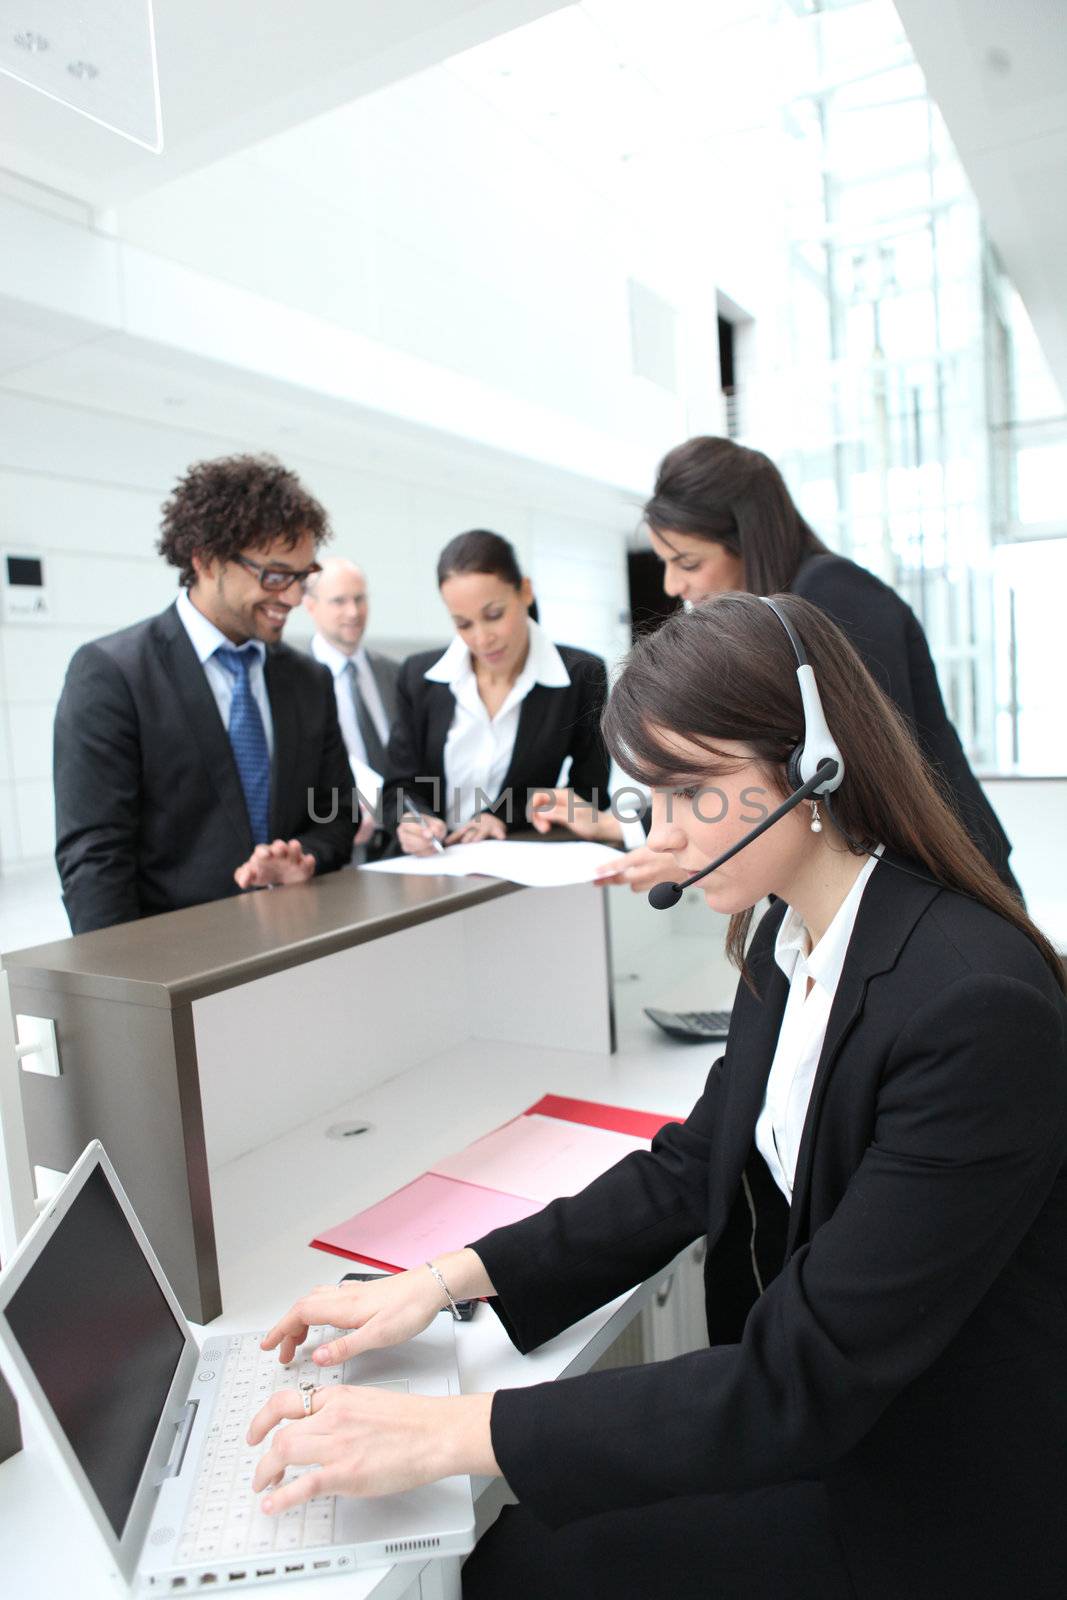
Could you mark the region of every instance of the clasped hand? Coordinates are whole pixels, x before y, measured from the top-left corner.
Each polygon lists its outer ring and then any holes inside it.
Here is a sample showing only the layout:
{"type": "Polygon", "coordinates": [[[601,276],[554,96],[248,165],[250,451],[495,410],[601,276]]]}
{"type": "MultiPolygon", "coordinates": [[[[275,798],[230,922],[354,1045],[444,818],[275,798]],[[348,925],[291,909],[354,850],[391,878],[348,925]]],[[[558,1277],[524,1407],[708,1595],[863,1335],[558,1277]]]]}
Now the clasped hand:
{"type": "Polygon", "coordinates": [[[542,834],[548,833],[553,826],[563,827],[582,840],[619,844],[623,837],[620,823],[610,810],[601,810],[569,788],[535,790],[530,796],[527,809],[528,818],[535,830],[542,834]]]}
{"type": "Polygon", "coordinates": [[[440,840],[446,847],[459,843],[472,843],[490,839],[505,839],[507,830],[504,821],[492,812],[483,811],[449,833],[444,822],[435,816],[423,814],[419,820],[407,817],[398,825],[397,838],[404,854],[427,856],[433,853],[433,838],[440,840]]]}
{"type": "Polygon", "coordinates": [[[316,857],[304,851],[299,839],[286,840],[276,839],[272,843],[257,845],[249,859],[234,871],[234,880],[239,888],[243,890],[271,885],[287,885],[309,881],[316,869],[316,857]]]}

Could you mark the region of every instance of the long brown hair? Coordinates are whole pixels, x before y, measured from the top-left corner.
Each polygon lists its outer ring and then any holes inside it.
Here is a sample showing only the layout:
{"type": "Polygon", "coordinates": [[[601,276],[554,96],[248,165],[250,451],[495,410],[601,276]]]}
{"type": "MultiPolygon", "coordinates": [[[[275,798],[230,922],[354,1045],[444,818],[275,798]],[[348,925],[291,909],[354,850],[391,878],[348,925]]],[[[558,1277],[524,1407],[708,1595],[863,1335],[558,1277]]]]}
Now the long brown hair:
{"type": "Polygon", "coordinates": [[[720,544],[744,562],[744,587],[753,594],[770,595],[790,588],[805,557],[828,550],[798,510],[777,467],[767,456],[724,437],[697,436],[671,450],[659,465],[653,494],[644,507],[645,520],[654,531],[668,539],[672,530],[720,544]]]}
{"type": "MultiPolygon", "coordinates": [[[[729,593],[712,597],[690,612],[671,615],[656,632],[638,639],[615,686],[604,714],[603,729],[608,748],[625,772],[650,787],[675,789],[703,784],[745,763],[720,747],[720,740],[746,744],[784,797],[787,792],[785,761],[803,737],[804,719],[793,653],[786,632],[769,607],[749,593],[729,593]],[[661,736],[666,732],[696,744],[707,754],[696,771],[680,772],[678,758],[661,736]]],[[[1008,888],[999,880],[964,829],[945,790],[925,760],[899,710],[878,687],[843,632],[820,610],[796,596],[778,595],[776,602],[799,635],[817,680],[827,723],[843,757],[846,777],[831,799],[832,817],[853,854],[871,853],[880,843],[915,863],[940,885],[973,898],[1009,922],[1036,945],[1062,989],[1067,987],[1058,955],[1008,888]]],[[[752,910],[732,916],[726,943],[731,960],[745,973],[744,953],[752,910]]]]}

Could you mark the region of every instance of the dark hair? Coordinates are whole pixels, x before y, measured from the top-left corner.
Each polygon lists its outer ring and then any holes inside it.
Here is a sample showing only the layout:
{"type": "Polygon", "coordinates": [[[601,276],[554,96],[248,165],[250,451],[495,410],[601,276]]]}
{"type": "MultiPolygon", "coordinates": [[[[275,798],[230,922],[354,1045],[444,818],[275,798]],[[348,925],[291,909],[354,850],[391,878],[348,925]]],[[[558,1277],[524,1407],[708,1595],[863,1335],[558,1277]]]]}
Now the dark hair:
{"type": "Polygon", "coordinates": [[[232,561],[243,549],[263,549],[281,538],[290,549],[306,534],[311,534],[316,550],[332,536],[327,515],[321,504],[303,488],[297,476],[271,455],[235,455],[192,464],[162,508],[162,528],[157,548],[170,564],[180,569],[180,583],[187,588],[195,582],[192,554],[224,562],[232,561]]]}
{"type": "MultiPolygon", "coordinates": [[[[636,642],[606,707],[602,726],[609,750],[627,774],[653,787],[676,788],[707,782],[744,764],[718,745],[721,740],[744,742],[766,768],[784,797],[788,790],[784,763],[803,736],[804,718],[793,652],[787,634],[770,609],[752,594],[734,593],[713,596],[688,613],[673,613],[658,630],[636,642]],[[695,772],[679,772],[678,758],[661,736],[664,729],[701,747],[708,755],[695,772]]],[[[898,708],[878,687],[843,632],[822,611],[795,596],[779,595],[775,600],[801,638],[819,686],[827,722],[842,753],[846,776],[826,808],[853,853],[871,852],[879,843],[917,863],[939,884],[977,900],[1032,939],[1063,989],[1064,971],[1054,948],[1027,916],[1018,898],[1001,882],[964,829],[947,794],[927,764],[898,708]]],[[[727,941],[728,955],[747,977],[744,954],[752,910],[732,916],[727,941]]]]}
{"type": "Polygon", "coordinates": [[[643,509],[650,528],[664,537],[675,531],[722,545],[743,560],[745,589],[757,595],[769,595],[788,589],[805,557],[827,549],[799,512],[777,467],[767,456],[725,438],[697,436],[674,448],[664,457],[658,469],[653,494],[643,509]]]}
{"type": "MultiPolygon", "coordinates": [[[[513,588],[519,589],[523,581],[523,574],[513,546],[502,536],[489,530],[475,529],[455,536],[444,548],[437,563],[437,580],[439,588],[451,576],[474,574],[496,576],[513,588]]],[[[531,618],[536,621],[538,617],[537,601],[532,601],[528,608],[531,618]]]]}

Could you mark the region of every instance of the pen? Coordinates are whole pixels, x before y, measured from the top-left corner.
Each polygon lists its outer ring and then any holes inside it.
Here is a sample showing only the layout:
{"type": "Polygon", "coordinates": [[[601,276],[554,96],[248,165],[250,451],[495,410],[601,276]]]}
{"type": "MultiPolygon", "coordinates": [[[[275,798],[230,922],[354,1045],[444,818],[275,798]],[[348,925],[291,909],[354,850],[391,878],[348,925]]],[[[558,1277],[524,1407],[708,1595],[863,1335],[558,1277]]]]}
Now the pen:
{"type": "Polygon", "coordinates": [[[408,803],[404,802],[404,815],[414,821],[431,843],[436,853],[444,854],[444,847],[441,842],[426,825],[420,813],[408,803]]]}

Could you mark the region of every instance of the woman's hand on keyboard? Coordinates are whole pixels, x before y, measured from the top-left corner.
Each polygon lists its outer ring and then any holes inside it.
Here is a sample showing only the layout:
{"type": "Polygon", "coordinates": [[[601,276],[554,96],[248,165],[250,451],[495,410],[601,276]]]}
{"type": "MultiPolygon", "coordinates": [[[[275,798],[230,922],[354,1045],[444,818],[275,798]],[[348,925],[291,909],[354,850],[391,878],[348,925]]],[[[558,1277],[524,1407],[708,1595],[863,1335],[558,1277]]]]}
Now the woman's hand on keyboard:
{"type": "MultiPolygon", "coordinates": [[[[307,1338],[310,1326],[323,1325],[352,1330],[316,1347],[311,1358],[320,1366],[333,1366],[363,1352],[404,1342],[429,1325],[444,1303],[439,1284],[426,1266],[373,1280],[319,1286],[297,1301],[260,1341],[264,1351],[278,1347],[280,1362],[288,1365],[307,1338]]],[[[476,1252],[467,1249],[437,1258],[436,1263],[456,1299],[481,1297],[495,1292],[476,1252]]]]}
{"type": "Polygon", "coordinates": [[[262,1511],[275,1515],[311,1499],[337,1494],[367,1497],[393,1493],[459,1473],[499,1476],[490,1433],[491,1394],[439,1398],[398,1393],[381,1388],[343,1385],[316,1391],[311,1415],[305,1415],[302,1397],[295,1389],[278,1390],[256,1415],[248,1431],[248,1444],[255,1447],[276,1427],[268,1448],[257,1463],[252,1485],[255,1491],[270,1490],[260,1503],[262,1511]],[[289,1468],[297,1471],[286,1483],[282,1481],[289,1468]]]}

